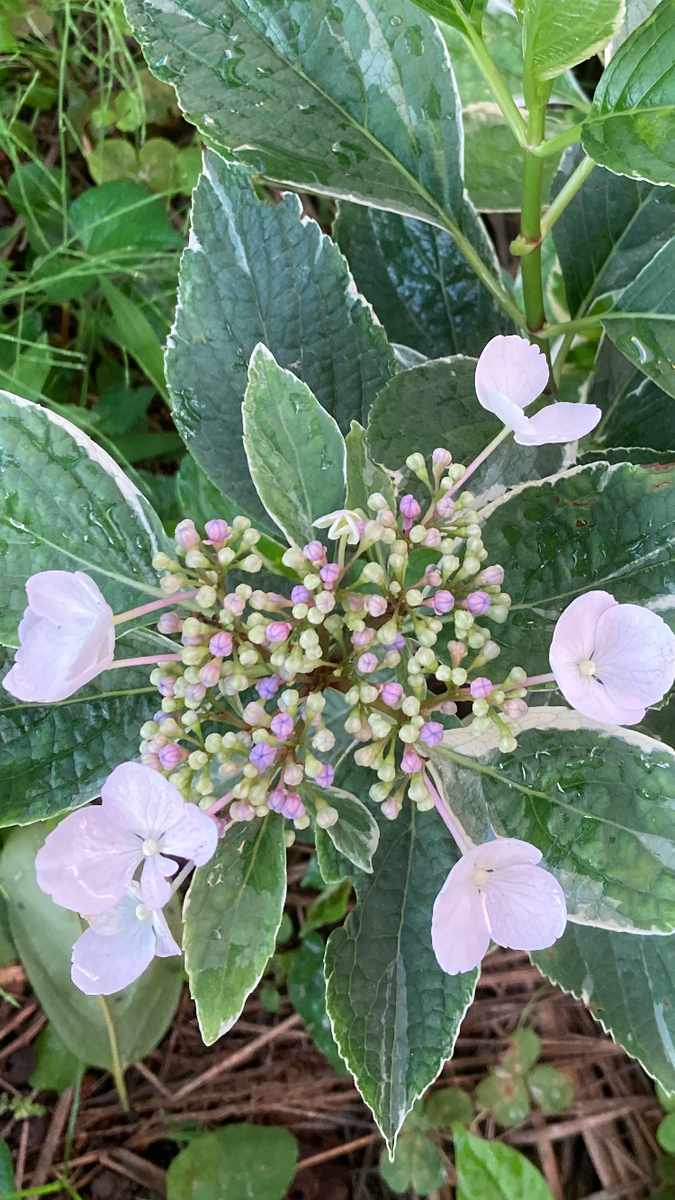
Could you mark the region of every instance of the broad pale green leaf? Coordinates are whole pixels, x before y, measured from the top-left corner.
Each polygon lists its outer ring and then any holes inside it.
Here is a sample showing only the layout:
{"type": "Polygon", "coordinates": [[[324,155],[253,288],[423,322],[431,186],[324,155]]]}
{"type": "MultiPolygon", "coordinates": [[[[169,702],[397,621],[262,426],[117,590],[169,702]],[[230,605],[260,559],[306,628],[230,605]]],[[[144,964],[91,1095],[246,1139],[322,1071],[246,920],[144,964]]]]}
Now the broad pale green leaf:
{"type": "MultiPolygon", "coordinates": [[[[0,864],[0,883],[8,898],[11,929],[23,967],[47,1017],[67,1048],[82,1062],[110,1071],[112,1063],[103,1007],[99,998],[84,995],[72,982],[70,976],[72,946],[87,925],[74,913],[57,905],[39,888],[35,877],[34,860],[48,830],[43,824],[13,831],[4,847],[0,864]]],[[[182,988],[181,959],[174,958],[154,958],[150,967],[134,984],[106,999],[122,1062],[126,1066],[143,1058],[159,1043],[173,1018],[182,988]]],[[[173,901],[167,915],[176,934],[177,907],[173,901]]]]}
{"type": "MultiPolygon", "coordinates": [[[[393,470],[401,470],[409,453],[420,451],[429,459],[435,448],[444,447],[451,451],[455,462],[467,464],[502,430],[501,422],[480,406],[475,393],[476,360],[459,355],[428,362],[399,374],[379,394],[371,410],[368,426],[368,444],[374,460],[393,470]]],[[[562,463],[562,447],[519,447],[509,437],[473,476],[472,491],[483,492],[494,485],[511,486],[525,479],[539,478],[556,470],[562,463]]]]}
{"type": "Polygon", "coordinates": [[[283,1200],[294,1176],[298,1151],[297,1141],[291,1132],[279,1126],[264,1126],[245,1124],[232,1124],[195,1138],[172,1162],[167,1173],[167,1200],[239,1200],[283,1200]]]}
{"type": "Polygon", "coordinates": [[[602,322],[608,335],[624,355],[670,395],[675,397],[675,236],[660,249],[632,283],[625,288],[611,312],[602,316],[602,322]]]}
{"type": "MultiPolygon", "coordinates": [[[[150,718],[158,700],[157,690],[149,681],[151,667],[106,671],[67,700],[51,705],[23,704],[0,687],[0,827],[28,824],[50,818],[77,807],[98,796],[103,781],[118,763],[138,758],[141,725],[150,718]]],[[[148,631],[139,631],[118,637],[117,654],[119,658],[171,652],[176,644],[148,631]]],[[[12,653],[0,652],[3,677],[11,663],[12,653]]]]}
{"type": "Polygon", "coordinates": [[[345,440],[346,448],[347,503],[348,509],[359,509],[368,514],[368,498],[375,493],[383,494],[393,512],[396,503],[392,479],[388,473],[371,460],[368,449],[366,431],[361,425],[354,421],[345,440]]]}
{"type": "Polygon", "coordinates": [[[141,265],[151,255],[168,249],[183,248],[184,240],[171,224],[160,200],[148,194],[146,188],[129,180],[117,180],[83,191],[71,204],[68,211],[69,222],[89,255],[118,254],[125,263],[136,258],[141,265]]]}
{"type": "MultiPolygon", "coordinates": [[[[392,342],[401,343],[433,358],[452,353],[479,354],[489,338],[501,332],[511,332],[511,324],[501,311],[447,233],[428,223],[344,201],[340,203],[334,234],[349,263],[358,287],[372,305],[392,342]]],[[[494,267],[494,253],[479,218],[475,215],[466,232],[486,263],[494,267]]]]}
{"type": "Polygon", "coordinates": [[[604,416],[592,434],[593,444],[604,448],[648,446],[651,452],[642,452],[640,460],[643,464],[661,460],[657,452],[675,449],[675,400],[644,374],[620,353],[606,334],[602,341],[591,377],[587,399],[601,408],[604,416]]]}
{"type": "Polygon", "coordinates": [[[232,827],[220,841],[216,855],[206,866],[197,870],[186,899],[184,914],[184,943],[186,968],[204,1042],[209,1046],[230,1029],[239,1016],[246,998],[259,981],[275,945],[282,916],[286,887],[283,822],[273,816],[232,827]]]}
{"type": "MultiPolygon", "coordinates": [[[[572,317],[584,316],[597,297],[625,288],[651,260],[657,252],[675,233],[675,191],[615,174],[596,166],[561,214],[553,229],[553,237],[563,274],[569,310],[572,317]]],[[[583,158],[581,147],[572,147],[565,153],[553,186],[553,195],[557,194],[583,158]]]]}
{"type": "Polygon", "coordinates": [[[590,113],[584,123],[582,137],[584,148],[595,161],[617,173],[648,180],[654,183],[675,183],[675,10],[670,0],[663,0],[652,13],[620,46],[600,80],[590,113]]]}
{"type": "Polygon", "coordinates": [[[563,937],[551,948],[532,955],[533,960],[542,972],[565,990],[584,1000],[591,1013],[625,1050],[640,1062],[647,1072],[669,1092],[675,1091],[675,937],[641,936],[585,927],[570,923],[563,937]]]}
{"type": "Polygon", "coordinates": [[[447,1173],[441,1154],[437,1148],[423,1132],[414,1130],[403,1131],[397,1143],[394,1158],[390,1160],[386,1148],[382,1153],[380,1160],[380,1171],[386,1183],[397,1193],[407,1193],[410,1187],[414,1188],[416,1194],[424,1196],[442,1187],[447,1178],[447,1173]]]}
{"type": "Polygon", "coordinates": [[[153,554],[165,547],[165,536],[158,519],[143,496],[112,459],[82,431],[49,410],[6,392],[0,392],[0,443],[2,447],[2,471],[0,483],[0,643],[16,646],[16,630],[26,605],[25,580],[34,573],[55,569],[90,572],[115,612],[121,612],[140,604],[139,595],[158,596],[157,577],[151,565],[153,554]]]}
{"type": "Polygon", "coordinates": [[[607,45],[620,29],[623,13],[623,0],[525,0],[523,26],[524,66],[526,77],[531,77],[535,83],[553,79],[575,65],[591,57],[607,45]]]}
{"type": "Polygon", "coordinates": [[[521,487],[487,507],[483,538],[490,563],[500,563],[506,572],[504,590],[514,599],[507,624],[490,627],[492,635],[501,646],[500,671],[516,664],[524,666],[529,675],[549,672],[548,653],[554,625],[563,610],[578,595],[590,588],[608,590],[618,601],[653,605],[657,598],[675,594],[675,467],[597,463],[572,469],[548,481],[521,487]]]}
{"type": "Polygon", "coordinates": [[[366,806],[355,796],[339,787],[317,788],[307,779],[301,790],[309,791],[311,798],[310,805],[317,795],[339,812],[339,820],[325,831],[337,850],[359,869],[368,873],[372,872],[372,861],[378,845],[380,835],[378,825],[366,806]]]}
{"type": "Polygon", "coordinates": [[[476,972],[450,978],[438,965],[431,946],[430,930],[432,905],[456,856],[455,845],[436,811],[420,814],[413,805],[405,806],[395,823],[380,817],[380,843],[374,861],[374,874],[356,873],[357,905],[342,928],[331,934],[326,951],[327,1003],[338,1047],[389,1144],[393,1145],[405,1116],[451,1054],[459,1025],[474,992],[476,972]]]}
{"type": "Polygon", "coordinates": [[[193,200],[191,241],[181,263],[177,312],[167,351],[166,367],[175,419],[196,461],[222,493],[232,511],[244,512],[275,530],[255,493],[241,439],[242,427],[241,406],[250,356],[257,343],[264,342],[280,364],[302,378],[346,434],[353,418],[363,423],[374,396],[394,372],[394,360],[383,328],[375,323],[371,310],[357,293],[344,258],[332,239],[323,234],[316,222],[302,219],[299,198],[288,194],[279,205],[263,202],[253,191],[250,171],[208,151],[193,200]]]}
{"type": "Polygon", "coordinates": [[[344,439],[333,417],[323,409],[307,385],[290,372],[280,367],[270,352],[260,344],[252,354],[243,409],[244,444],[252,480],[267,511],[289,540],[302,545],[316,537],[313,521],[325,514],[344,507],[346,495],[346,449],[344,439]]]}
{"type": "Polygon", "coordinates": [[[286,982],[288,995],[292,1005],[302,1018],[309,1037],[340,1074],[348,1074],[337,1049],[326,1008],[326,988],[324,970],[325,943],[318,933],[309,932],[303,939],[298,949],[293,952],[286,982]]]}
{"type": "Polygon", "coordinates": [[[306,190],[372,204],[446,225],[446,214],[460,226],[463,222],[463,192],[458,98],[446,48],[435,22],[405,0],[345,0],[339,5],[323,0],[297,8],[293,0],[287,0],[272,9],[262,1],[225,0],[214,6],[211,0],[195,0],[188,10],[175,0],[127,0],[127,15],[154,74],[176,86],[180,105],[211,143],[221,144],[266,177],[306,190]]]}
{"type": "Polygon", "coordinates": [[[471,1134],[460,1123],[453,1126],[455,1162],[462,1200],[554,1200],[544,1178],[532,1163],[517,1150],[500,1142],[483,1140],[471,1134]]]}
{"type": "Polygon", "coordinates": [[[476,740],[469,728],[446,731],[443,743],[432,751],[432,760],[441,776],[446,797],[471,843],[485,842],[490,825],[499,834],[531,842],[543,852],[543,864],[556,875],[565,890],[571,920],[611,929],[663,934],[675,931],[675,825],[671,817],[675,792],[675,750],[634,730],[605,726],[564,707],[533,708],[515,727],[519,747],[507,756],[498,751],[498,730],[476,740]]]}

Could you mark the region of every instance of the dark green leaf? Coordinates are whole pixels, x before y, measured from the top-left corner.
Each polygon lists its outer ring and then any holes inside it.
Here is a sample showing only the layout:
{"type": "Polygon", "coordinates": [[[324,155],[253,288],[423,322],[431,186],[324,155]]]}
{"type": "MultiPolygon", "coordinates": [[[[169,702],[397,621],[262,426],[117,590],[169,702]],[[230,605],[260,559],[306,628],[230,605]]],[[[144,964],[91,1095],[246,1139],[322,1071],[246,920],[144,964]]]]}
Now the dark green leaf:
{"type": "MultiPolygon", "coordinates": [[[[570,315],[574,317],[586,315],[597,297],[627,287],[675,232],[675,191],[618,175],[597,166],[573,197],[554,226],[553,237],[562,270],[570,315]]],[[[564,155],[552,189],[555,197],[583,158],[581,147],[573,147],[564,155]]]]}
{"type": "MultiPolygon", "coordinates": [[[[458,356],[428,362],[397,375],[379,394],[371,410],[367,432],[370,452],[374,460],[393,470],[401,469],[412,451],[422,452],[429,460],[435,447],[445,447],[451,450],[455,461],[467,464],[500,432],[502,426],[499,420],[479,405],[474,387],[476,360],[458,356]]],[[[555,472],[562,462],[561,447],[518,447],[509,437],[473,476],[472,489],[479,493],[497,483],[508,486],[555,472]]]]}
{"type": "Polygon", "coordinates": [[[285,1128],[232,1124],[194,1139],[172,1162],[167,1173],[167,1200],[228,1200],[282,1200],[295,1174],[298,1147],[295,1137],[285,1128]]]}
{"type": "MultiPolygon", "coordinates": [[[[70,204],[69,217],[71,226],[90,255],[112,255],[124,251],[131,252],[141,263],[150,255],[164,250],[184,247],[184,238],[173,228],[159,199],[149,196],[146,189],[128,180],[120,180],[85,190],[70,204]]],[[[121,257],[126,263],[130,255],[126,254],[121,257]]]]}
{"type": "Polygon", "coordinates": [[[462,1200],[552,1200],[551,1193],[543,1177],[530,1161],[523,1155],[511,1147],[498,1142],[489,1142],[472,1135],[460,1125],[456,1125],[453,1130],[455,1149],[455,1161],[462,1200]]]}
{"type": "Polygon", "coordinates": [[[527,1090],[522,1079],[500,1072],[499,1076],[493,1073],[481,1080],[476,1089],[476,1099],[478,1104],[489,1111],[499,1124],[508,1128],[521,1124],[529,1116],[530,1106],[527,1090]]]}
{"type": "Polygon", "coordinates": [[[554,625],[563,609],[587,588],[608,589],[618,601],[656,605],[666,603],[657,599],[675,593],[675,565],[672,558],[675,533],[675,467],[643,467],[623,463],[612,466],[600,463],[568,470],[550,482],[527,485],[488,507],[483,535],[489,563],[500,563],[506,571],[505,589],[514,601],[507,624],[491,629],[502,650],[500,666],[524,665],[530,675],[549,671],[548,653],[554,625]]]}
{"type": "Polygon", "coordinates": [[[523,28],[524,62],[525,79],[531,78],[536,83],[554,78],[573,66],[589,58],[604,48],[619,30],[624,12],[622,0],[525,0],[523,28]]]}
{"type": "Polygon", "coordinates": [[[30,1086],[38,1090],[56,1091],[60,1094],[74,1083],[83,1070],[83,1063],[67,1047],[55,1029],[48,1023],[40,1032],[35,1042],[36,1065],[29,1079],[30,1086]]]}
{"type": "Polygon", "coordinates": [[[295,1009],[301,1016],[308,1034],[317,1047],[341,1074],[348,1074],[339,1053],[332,1032],[329,1018],[326,1009],[326,988],[324,972],[324,958],[325,946],[322,938],[317,933],[309,933],[304,938],[297,950],[293,952],[286,982],[289,999],[295,1009]]]}
{"type": "Polygon", "coordinates": [[[0,1138],[0,1187],[3,1192],[11,1192],[15,1186],[14,1167],[11,1152],[5,1139],[0,1138]]]}
{"type": "Polygon", "coordinates": [[[113,437],[128,432],[132,429],[145,428],[147,411],[151,401],[156,394],[154,388],[147,386],[136,388],[127,387],[123,384],[113,384],[102,391],[96,406],[89,414],[92,424],[102,432],[113,437]]]}
{"type": "Polygon", "coordinates": [[[326,884],[337,883],[351,876],[353,869],[351,862],[338,851],[327,831],[317,826],[316,831],[316,861],[321,877],[326,884]]]}
{"type": "Polygon", "coordinates": [[[153,327],[136,303],[116,286],[107,277],[101,276],[98,281],[113,318],[112,326],[108,325],[105,331],[108,337],[132,356],[163,397],[168,400],[168,396],[164,374],[164,347],[153,327]]]}
{"type": "Polygon", "coordinates": [[[562,1112],[571,1104],[574,1097],[575,1086],[573,1081],[570,1077],[548,1065],[539,1065],[528,1075],[527,1085],[534,1101],[543,1113],[550,1115],[556,1115],[562,1112]]]}
{"type": "Polygon", "coordinates": [[[651,451],[641,456],[641,463],[650,463],[660,456],[654,451],[675,449],[675,400],[644,374],[618,351],[611,340],[605,335],[602,340],[589,386],[588,402],[597,404],[603,412],[602,420],[593,433],[593,443],[603,447],[651,447],[651,451]]]}
{"type": "Polygon", "coordinates": [[[440,1152],[424,1133],[413,1130],[402,1132],[396,1146],[394,1159],[390,1160],[386,1148],[380,1159],[380,1171],[386,1183],[395,1191],[399,1193],[407,1192],[410,1187],[414,1188],[416,1194],[424,1196],[442,1187],[447,1178],[447,1173],[440,1152]]]}
{"type": "Polygon", "coordinates": [[[665,934],[675,931],[675,834],[671,818],[672,801],[675,797],[675,750],[636,731],[606,727],[564,707],[533,708],[517,725],[518,747],[504,756],[497,748],[499,732],[475,738],[469,729],[446,730],[443,743],[431,752],[452,808],[473,843],[485,842],[489,825],[502,836],[521,838],[537,846],[543,853],[543,864],[556,875],[565,891],[570,919],[610,929],[665,934]]]}
{"type": "MultiPolygon", "coordinates": [[[[379,816],[380,842],[374,861],[373,874],[356,873],[357,905],[344,926],[332,934],[327,945],[326,964],[328,1008],[338,1046],[388,1142],[393,1144],[405,1116],[451,1054],[460,1023],[474,992],[476,972],[450,978],[439,967],[432,949],[430,933],[432,905],[456,856],[455,845],[436,812],[420,814],[409,804],[393,823],[379,816]]],[[[355,770],[341,782],[350,783],[355,770]]]]}
{"type": "Polygon", "coordinates": [[[181,437],[176,433],[169,430],[159,432],[143,432],[120,435],[115,438],[115,445],[128,462],[135,463],[157,457],[161,457],[170,455],[175,458],[183,452],[184,446],[181,437]]]}
{"type": "MultiPolygon", "coordinates": [[[[56,905],[37,885],[34,867],[35,856],[47,833],[45,825],[35,825],[13,832],[3,850],[0,868],[0,882],[9,899],[11,929],[27,976],[49,1020],[70,1052],[82,1061],[108,1071],[112,1063],[101,998],[85,995],[71,982],[70,973],[72,945],[86,926],[75,913],[56,905]]],[[[126,1066],[145,1057],[160,1042],[174,1015],[183,988],[180,958],[155,958],[150,967],[133,985],[105,999],[116,1034],[121,1061],[126,1066]]],[[[175,931],[177,907],[173,902],[167,913],[175,931]]]]}
{"type": "Polygon", "coordinates": [[[360,509],[365,513],[369,513],[367,501],[370,495],[377,492],[383,495],[394,512],[396,503],[392,479],[384,470],[372,461],[368,451],[366,430],[354,420],[345,440],[346,449],[347,509],[360,509]]]}
{"type": "Polygon", "coordinates": [[[612,58],[599,83],[590,113],[583,125],[583,144],[588,154],[597,162],[615,172],[660,183],[675,183],[675,96],[673,90],[675,75],[675,10],[669,0],[662,0],[651,16],[626,39],[612,58]]]}
{"type": "Polygon", "coordinates": [[[624,355],[670,395],[675,395],[675,236],[661,248],[635,279],[622,293],[612,311],[600,317],[608,335],[624,355]]]}
{"type": "Polygon", "coordinates": [[[312,221],[302,220],[299,198],[288,194],[278,206],[262,202],[252,190],[250,172],[209,152],[193,202],[191,243],[182,260],[177,314],[167,353],[167,371],[177,423],[198,463],[234,506],[274,529],[255,492],[241,441],[241,407],[251,352],[260,341],[267,345],[281,366],[295,371],[346,433],[352,419],[363,422],[374,396],[394,372],[393,357],[383,329],[374,324],[371,312],[356,292],[346,264],[334,242],[312,221]]]}
{"type": "Polygon", "coordinates": [[[0,441],[3,453],[3,468],[0,486],[0,548],[3,564],[0,586],[0,643],[16,644],[16,628],[26,606],[25,581],[33,573],[52,569],[90,571],[114,610],[120,612],[139,604],[139,594],[159,595],[150,559],[166,545],[161,525],[142,495],[107,454],[76,427],[46,409],[0,391],[0,441]]]}
{"type": "Polygon", "coordinates": [[[307,910],[303,927],[301,933],[303,937],[313,931],[326,925],[334,924],[342,920],[347,909],[352,891],[352,882],[350,877],[335,883],[329,884],[312,903],[307,910]]]}
{"type": "MultiPolygon", "coordinates": [[[[432,225],[393,213],[341,201],[334,231],[341,249],[347,258],[358,287],[373,306],[391,341],[404,344],[432,358],[452,353],[479,354],[488,339],[500,332],[511,332],[510,324],[447,233],[432,225]]],[[[482,224],[475,216],[465,230],[482,257],[490,266],[495,261],[482,224]]]]}
{"type": "Polygon", "coordinates": [[[261,344],[254,350],[249,369],[249,379],[243,406],[244,444],[252,480],[267,511],[289,540],[301,546],[316,537],[313,521],[325,514],[344,507],[346,495],[346,451],[344,439],[334,419],[319,403],[306,384],[278,365],[270,352],[261,344]]]}
{"type": "Polygon", "coordinates": [[[354,796],[338,787],[316,788],[307,780],[302,786],[301,791],[305,790],[310,793],[312,808],[317,795],[339,812],[339,820],[325,831],[337,850],[356,866],[367,873],[372,872],[372,860],[379,841],[379,827],[364,803],[354,796]]]}
{"type": "Polygon", "coordinates": [[[675,1092],[675,1056],[672,1051],[675,1033],[675,937],[647,936],[614,932],[570,923],[561,939],[552,948],[531,955],[542,973],[565,990],[584,1000],[592,1014],[612,1036],[632,1056],[670,1093],[675,1092]]]}
{"type": "Polygon", "coordinates": [[[424,1111],[431,1128],[450,1128],[454,1123],[459,1121],[469,1123],[473,1117],[473,1105],[469,1096],[462,1090],[458,1088],[441,1088],[434,1091],[425,1098],[424,1111]]]}
{"type": "Polygon", "coordinates": [[[209,1046],[232,1027],[240,1013],[246,998],[257,984],[274,949],[282,917],[286,886],[283,822],[272,816],[243,825],[234,825],[220,841],[216,855],[206,866],[196,871],[186,900],[184,938],[186,967],[204,1041],[209,1046]]]}

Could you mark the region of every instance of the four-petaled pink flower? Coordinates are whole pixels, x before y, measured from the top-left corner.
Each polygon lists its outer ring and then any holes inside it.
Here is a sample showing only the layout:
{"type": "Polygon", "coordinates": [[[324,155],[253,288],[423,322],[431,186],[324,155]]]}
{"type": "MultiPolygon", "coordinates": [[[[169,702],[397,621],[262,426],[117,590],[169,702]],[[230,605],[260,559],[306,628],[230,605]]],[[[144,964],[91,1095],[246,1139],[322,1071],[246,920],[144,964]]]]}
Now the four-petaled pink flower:
{"type": "Polygon", "coordinates": [[[532,951],[550,947],[564,932],[567,916],[566,902],[562,888],[552,874],[537,865],[543,855],[536,847],[519,839],[507,838],[488,842],[464,854],[452,869],[434,904],[432,919],[432,945],[439,964],[446,973],[453,975],[469,971],[478,966],[488,949],[491,939],[502,947],[532,951]]]}
{"type": "Polygon", "coordinates": [[[130,985],[145,971],[155,956],[164,957],[179,955],[182,951],[172,936],[163,912],[150,910],[142,901],[139,885],[133,881],[116,905],[99,915],[90,916],[90,927],[75,942],[72,952],[71,978],[76,986],[87,995],[111,995],[130,985]]]}
{"type": "Polygon", "coordinates": [[[620,604],[606,591],[592,591],[577,597],[564,611],[556,624],[550,649],[550,665],[563,696],[580,713],[600,721],[622,725],[633,725],[643,720],[647,707],[660,701],[672,686],[675,679],[675,636],[663,619],[655,612],[635,604],[620,604]]]}
{"type": "Polygon", "coordinates": [[[523,410],[536,400],[547,385],[549,374],[546,358],[537,347],[524,338],[514,335],[498,335],[488,342],[478,361],[475,378],[476,392],[481,405],[496,415],[514,434],[514,440],[520,445],[540,445],[573,441],[589,433],[598,423],[602,414],[598,406],[586,404],[556,403],[542,409],[532,417],[527,417],[523,410]]]}
{"type": "Polygon", "coordinates": [[[178,864],[164,855],[173,855],[193,861],[198,867],[207,862],[215,852],[218,834],[216,823],[195,805],[186,803],[175,787],[150,767],[136,763],[123,763],[112,772],[102,787],[102,805],[82,809],[67,816],[47,838],[35,859],[38,885],[60,905],[86,915],[101,915],[124,896],[138,866],[143,863],[140,885],[143,904],[152,909],[162,908],[170,899],[171,887],[167,878],[176,872],[178,864]]]}
{"type": "Polygon", "coordinates": [[[16,651],[14,664],[2,683],[4,688],[19,699],[28,702],[51,703],[67,698],[106,669],[113,660],[115,640],[113,613],[93,579],[83,572],[45,571],[31,576],[26,583],[28,603],[18,630],[20,648],[16,651]]]}

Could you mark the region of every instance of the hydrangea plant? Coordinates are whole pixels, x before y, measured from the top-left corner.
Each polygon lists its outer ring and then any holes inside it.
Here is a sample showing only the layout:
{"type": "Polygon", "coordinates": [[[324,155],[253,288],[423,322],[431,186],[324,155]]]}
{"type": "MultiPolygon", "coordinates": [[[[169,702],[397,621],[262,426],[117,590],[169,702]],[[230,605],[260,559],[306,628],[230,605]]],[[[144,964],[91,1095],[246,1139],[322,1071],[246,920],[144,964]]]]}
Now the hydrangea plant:
{"type": "MultiPolygon", "coordinates": [[[[286,846],[311,838],[325,883],[355,878],[356,906],[326,944],[326,1003],[337,1047],[391,1146],[407,1114],[447,1060],[490,943],[530,951],[545,975],[588,1001],[605,1026],[669,1092],[675,1091],[675,729],[668,694],[674,682],[675,374],[675,10],[670,0],[519,0],[512,11],[469,0],[200,0],[127,0],[127,14],[154,74],[175,85],[179,103],[206,143],[164,369],[176,423],[189,450],[177,483],[184,516],[170,538],[133,481],[74,425],[6,392],[0,406],[3,482],[0,636],[5,647],[1,825],[20,826],[4,847],[2,878],[17,946],[50,1011],[40,947],[46,919],[66,944],[72,983],[59,979],[63,1037],[77,1043],[78,1005],[122,996],[127,1030],[150,1007],[157,1037],[170,1017],[161,975],[182,954],[206,1044],[231,1029],[272,955],[284,908],[286,846]],[[521,209],[518,280],[501,272],[478,209],[521,209]],[[334,239],[304,216],[293,189],[335,198],[334,239]],[[569,69],[599,53],[607,63],[591,104],[569,69]],[[175,900],[188,877],[181,922],[175,900]],[[288,193],[274,204],[265,182],[288,193]]],[[[141,1051],[128,1038],[113,1067],[141,1051]]]]}

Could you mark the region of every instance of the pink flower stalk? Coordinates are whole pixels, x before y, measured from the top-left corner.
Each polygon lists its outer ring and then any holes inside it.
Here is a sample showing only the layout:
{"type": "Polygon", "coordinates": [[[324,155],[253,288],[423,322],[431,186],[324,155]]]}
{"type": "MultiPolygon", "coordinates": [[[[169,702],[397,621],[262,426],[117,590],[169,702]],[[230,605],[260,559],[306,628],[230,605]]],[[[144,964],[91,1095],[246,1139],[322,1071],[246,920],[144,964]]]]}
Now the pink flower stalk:
{"type": "Polygon", "coordinates": [[[315,778],[315,782],[322,787],[330,787],[333,783],[335,775],[335,768],[331,764],[325,763],[315,778]]]}
{"type": "Polygon", "coordinates": [[[209,643],[209,649],[212,655],[217,658],[223,658],[228,656],[232,653],[233,641],[232,634],[226,631],[220,631],[212,636],[209,643]]]}
{"type": "Polygon", "coordinates": [[[492,693],[494,689],[494,685],[491,680],[486,677],[479,677],[470,683],[470,690],[471,694],[474,699],[487,699],[492,693]]]}
{"type": "Polygon", "coordinates": [[[77,940],[73,946],[71,976],[74,984],[86,995],[111,995],[133,983],[147,968],[155,956],[164,957],[179,955],[182,951],[174,939],[162,911],[148,909],[142,901],[139,885],[132,881],[125,895],[112,907],[103,913],[89,917],[90,927],[77,940]]]}
{"type": "Polygon", "coordinates": [[[371,616],[376,618],[384,615],[388,606],[388,602],[384,596],[376,594],[370,594],[365,597],[365,606],[367,611],[371,616]]]}
{"type": "Polygon", "coordinates": [[[271,725],[272,732],[279,741],[284,741],[292,735],[294,727],[294,722],[292,717],[286,713],[278,713],[272,718],[271,725]]]}
{"type": "Polygon", "coordinates": [[[380,697],[384,704],[390,707],[394,707],[401,702],[403,694],[403,689],[402,685],[396,682],[390,681],[384,684],[381,689],[380,697]]]}
{"type": "Polygon", "coordinates": [[[175,874],[178,864],[163,856],[172,855],[191,860],[200,867],[212,857],[218,843],[215,823],[195,805],[186,803],[176,788],[154,770],[139,763],[123,763],[114,770],[103,785],[101,806],[88,807],[68,815],[48,837],[35,858],[38,885],[60,905],[83,914],[101,914],[123,898],[138,866],[143,864],[140,886],[143,903],[154,910],[163,907],[171,896],[171,887],[166,877],[175,874]]]}
{"type": "Polygon", "coordinates": [[[432,919],[432,945],[440,967],[451,976],[472,970],[479,965],[487,951],[491,940],[506,948],[533,951],[548,948],[564,933],[567,917],[565,897],[561,886],[552,874],[537,865],[543,855],[536,847],[518,839],[507,838],[490,841],[464,854],[452,869],[434,904],[432,919]]]}
{"type": "Polygon", "coordinates": [[[176,526],[174,534],[176,541],[182,548],[187,550],[198,545],[200,541],[200,538],[193,521],[189,519],[184,519],[176,526]]]}
{"type": "Polygon", "coordinates": [[[205,524],[205,531],[207,535],[207,544],[213,545],[216,549],[220,549],[225,541],[230,537],[230,529],[227,521],[223,519],[212,519],[205,524]]]}
{"type": "Polygon", "coordinates": [[[424,742],[428,747],[432,748],[439,744],[443,739],[444,733],[444,728],[441,722],[426,722],[422,727],[420,731],[420,740],[424,742]]]}
{"type": "Polygon", "coordinates": [[[409,520],[414,520],[420,515],[421,509],[419,504],[412,494],[407,494],[399,501],[399,508],[402,515],[409,520]]]}
{"type": "Polygon", "coordinates": [[[479,359],[476,370],[475,383],[478,400],[485,409],[494,413],[514,434],[514,440],[520,445],[540,445],[573,441],[589,433],[598,424],[602,412],[596,405],[563,403],[552,404],[542,409],[531,418],[526,416],[523,410],[536,400],[547,385],[549,373],[546,358],[535,345],[517,335],[498,335],[488,342],[479,359]]]}
{"type": "Polygon", "coordinates": [[[266,637],[269,642],[276,642],[280,643],[286,641],[292,629],[291,623],[278,621],[276,622],[270,622],[266,627],[266,637]]]}
{"type": "Polygon", "coordinates": [[[275,761],[277,750],[267,742],[261,742],[254,745],[249,756],[250,760],[262,773],[272,766],[275,761]]]}
{"type": "Polygon", "coordinates": [[[20,647],[15,654],[14,664],[2,683],[4,688],[18,699],[28,702],[51,703],[65,699],[109,667],[113,659],[115,640],[113,612],[93,579],[83,572],[47,571],[30,576],[26,584],[28,604],[18,629],[20,647]]]}
{"type": "Polygon", "coordinates": [[[473,616],[483,616],[490,612],[491,600],[489,594],[483,591],[477,591],[470,594],[467,598],[466,603],[466,607],[473,616]]]}
{"type": "Polygon", "coordinates": [[[379,664],[377,657],[374,653],[369,652],[360,656],[357,663],[357,668],[361,673],[366,674],[371,673],[377,669],[379,664]]]}
{"type": "Polygon", "coordinates": [[[437,614],[442,615],[452,611],[455,602],[453,594],[449,590],[442,589],[437,591],[433,599],[434,610],[437,614]]]}
{"type": "Polygon", "coordinates": [[[401,770],[406,774],[415,774],[422,769],[423,764],[422,760],[412,747],[407,746],[401,761],[401,770]]]}
{"type": "Polygon", "coordinates": [[[675,635],[658,614],[638,605],[620,604],[606,591],[592,591],[577,597],[565,610],[556,624],[550,649],[550,665],[564,698],[582,714],[600,721],[622,725],[635,725],[644,718],[647,707],[660,701],[672,686],[675,679],[675,635]]]}

